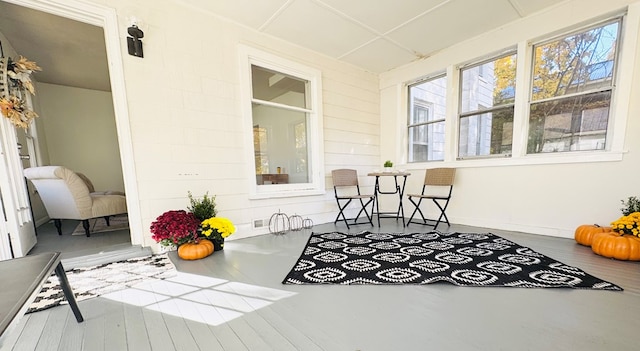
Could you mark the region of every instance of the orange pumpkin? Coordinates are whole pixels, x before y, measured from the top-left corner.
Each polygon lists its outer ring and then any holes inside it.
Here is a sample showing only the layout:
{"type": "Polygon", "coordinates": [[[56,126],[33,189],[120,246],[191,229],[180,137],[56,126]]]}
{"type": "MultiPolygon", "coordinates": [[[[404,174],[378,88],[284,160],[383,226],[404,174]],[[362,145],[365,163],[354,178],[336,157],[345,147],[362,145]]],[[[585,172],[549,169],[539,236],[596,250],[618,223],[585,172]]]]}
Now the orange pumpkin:
{"type": "Polygon", "coordinates": [[[608,232],[597,235],[593,240],[592,245],[593,252],[599,255],[620,260],[640,261],[640,238],[631,235],[623,234],[622,235],[616,232],[608,232]]]}
{"type": "Polygon", "coordinates": [[[211,255],[214,251],[213,243],[206,239],[200,239],[198,243],[186,243],[179,246],[178,251],[178,256],[183,259],[188,260],[195,260],[203,258],[211,255]]]}
{"type": "Polygon", "coordinates": [[[601,233],[609,232],[613,231],[611,227],[602,227],[596,224],[592,225],[580,225],[575,231],[575,239],[579,244],[587,246],[591,246],[593,240],[595,236],[601,233]]]}

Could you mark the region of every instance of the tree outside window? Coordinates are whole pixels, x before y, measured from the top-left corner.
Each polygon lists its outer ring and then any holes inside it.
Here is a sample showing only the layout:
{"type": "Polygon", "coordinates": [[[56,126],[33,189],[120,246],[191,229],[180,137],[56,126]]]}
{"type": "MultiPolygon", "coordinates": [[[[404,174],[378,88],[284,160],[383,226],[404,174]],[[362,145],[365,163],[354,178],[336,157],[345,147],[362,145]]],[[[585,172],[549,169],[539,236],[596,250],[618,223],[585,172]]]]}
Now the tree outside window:
{"type": "Polygon", "coordinates": [[[619,33],[621,25],[621,18],[607,23],[551,41],[534,46],[533,71],[527,149],[527,153],[536,153],[595,150],[605,149],[617,53],[619,49],[619,33]]]}
{"type": "Polygon", "coordinates": [[[514,109],[516,60],[516,54],[512,53],[461,69],[460,80],[460,111],[458,157],[462,158],[500,154],[512,154],[514,109]]]}

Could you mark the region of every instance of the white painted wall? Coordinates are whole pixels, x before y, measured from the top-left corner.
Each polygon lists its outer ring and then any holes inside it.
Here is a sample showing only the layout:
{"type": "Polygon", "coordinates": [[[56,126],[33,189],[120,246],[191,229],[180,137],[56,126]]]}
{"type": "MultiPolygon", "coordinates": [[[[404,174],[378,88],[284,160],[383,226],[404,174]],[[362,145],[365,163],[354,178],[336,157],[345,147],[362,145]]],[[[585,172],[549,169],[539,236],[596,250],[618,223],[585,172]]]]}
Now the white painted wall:
{"type": "MultiPolygon", "coordinates": [[[[252,133],[251,128],[245,129],[242,122],[238,44],[249,45],[323,71],[324,154],[327,183],[330,187],[330,170],[349,166],[365,173],[377,166],[379,157],[379,97],[377,76],[329,58],[256,32],[206,13],[169,1],[142,0],[134,3],[127,1],[109,1],[108,6],[114,7],[121,23],[121,40],[128,107],[144,237],[143,245],[157,247],[148,230],[150,223],[163,212],[172,209],[185,209],[188,204],[187,190],[199,197],[206,192],[216,196],[220,216],[229,217],[239,230],[231,239],[266,233],[250,228],[253,219],[266,219],[279,210],[288,214],[298,214],[317,223],[334,221],[336,210],[332,191],[324,195],[273,199],[249,200],[248,177],[254,180],[255,174],[246,174],[247,151],[253,145],[243,145],[244,133],[252,133]],[[144,33],[144,59],[126,55],[125,31],[131,16],[139,17],[144,33]]],[[[363,176],[363,182],[371,186],[372,180],[363,176]]],[[[105,2],[94,0],[97,5],[105,2]]]]}
{"type": "MultiPolygon", "coordinates": [[[[399,161],[397,166],[412,171],[408,187],[410,192],[419,192],[426,168],[445,166],[458,168],[452,202],[447,212],[451,221],[456,223],[566,237],[572,237],[576,225],[587,223],[608,224],[620,216],[620,200],[640,194],[637,178],[640,171],[640,139],[635,135],[640,128],[640,101],[636,98],[640,93],[640,47],[637,42],[640,17],[640,2],[619,0],[608,1],[590,0],[574,0],[503,27],[444,50],[423,60],[380,75],[380,128],[386,131],[382,140],[380,160],[387,159],[406,160],[406,91],[405,84],[420,77],[446,71],[453,81],[458,79],[455,65],[465,63],[517,45],[527,49],[527,43],[561,30],[589,22],[629,6],[629,15],[625,24],[616,94],[612,113],[614,138],[611,151],[603,153],[525,156],[523,150],[516,147],[513,158],[455,161],[456,101],[449,101],[447,131],[449,156],[443,162],[403,165],[399,161]]],[[[522,121],[514,123],[514,136],[526,136],[526,124],[522,121]]],[[[522,114],[528,107],[520,103],[515,112],[522,114]]],[[[522,101],[526,101],[527,91],[517,91],[522,101]]],[[[527,64],[522,56],[517,65],[527,64]]]]}
{"type": "Polygon", "coordinates": [[[96,190],[107,190],[124,191],[124,186],[112,99],[110,92],[85,89],[42,83],[38,83],[36,87],[38,91],[40,120],[42,127],[40,134],[46,135],[46,143],[50,165],[61,165],[77,172],[84,173],[92,182],[96,190]]]}

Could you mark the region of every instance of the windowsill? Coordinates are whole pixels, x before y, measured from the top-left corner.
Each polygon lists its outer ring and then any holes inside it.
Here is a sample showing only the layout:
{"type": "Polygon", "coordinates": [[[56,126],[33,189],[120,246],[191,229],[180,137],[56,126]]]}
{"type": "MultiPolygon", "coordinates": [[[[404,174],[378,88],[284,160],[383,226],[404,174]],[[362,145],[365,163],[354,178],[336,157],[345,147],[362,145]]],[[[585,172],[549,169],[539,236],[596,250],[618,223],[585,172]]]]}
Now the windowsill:
{"type": "Polygon", "coordinates": [[[289,191],[285,190],[278,191],[268,192],[253,193],[249,195],[249,199],[252,200],[270,199],[277,198],[300,197],[303,196],[314,196],[325,195],[327,191],[323,190],[309,189],[311,190],[293,190],[289,191]]]}
{"type": "Polygon", "coordinates": [[[602,151],[600,152],[570,152],[535,154],[517,157],[502,157],[480,158],[475,159],[471,158],[451,161],[438,161],[415,163],[406,164],[407,169],[417,166],[436,164],[440,167],[454,167],[458,168],[475,167],[515,166],[522,165],[566,164],[577,163],[613,162],[622,160],[625,151],[602,151]]]}

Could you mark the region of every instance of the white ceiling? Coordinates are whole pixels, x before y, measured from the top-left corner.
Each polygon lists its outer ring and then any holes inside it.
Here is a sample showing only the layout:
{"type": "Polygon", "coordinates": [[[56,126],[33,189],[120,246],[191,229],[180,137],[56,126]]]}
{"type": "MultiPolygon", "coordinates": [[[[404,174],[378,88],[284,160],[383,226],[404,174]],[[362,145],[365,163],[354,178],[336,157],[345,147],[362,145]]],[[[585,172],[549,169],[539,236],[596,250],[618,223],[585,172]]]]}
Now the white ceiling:
{"type": "MultiPolygon", "coordinates": [[[[431,55],[436,52],[459,42],[559,3],[566,0],[189,0],[176,1],[207,11],[262,32],[349,63],[375,73],[383,72],[431,55]]],[[[102,90],[109,90],[106,56],[101,28],[53,16],[0,1],[0,30],[18,52],[37,62],[44,70],[37,74],[37,81],[102,90]]]]}
{"type": "Polygon", "coordinates": [[[177,0],[217,14],[260,31],[377,73],[386,71],[430,55],[452,45],[564,1],[560,0],[259,0],[177,0]]]}

